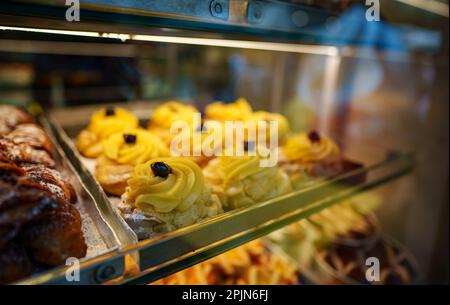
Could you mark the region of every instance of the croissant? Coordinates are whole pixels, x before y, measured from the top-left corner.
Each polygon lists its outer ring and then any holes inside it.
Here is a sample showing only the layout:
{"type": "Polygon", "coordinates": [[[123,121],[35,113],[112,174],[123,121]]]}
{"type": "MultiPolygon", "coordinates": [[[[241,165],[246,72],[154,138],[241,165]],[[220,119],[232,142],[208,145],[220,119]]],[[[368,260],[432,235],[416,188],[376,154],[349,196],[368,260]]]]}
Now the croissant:
{"type": "Polygon", "coordinates": [[[29,114],[25,111],[18,107],[9,105],[0,105],[0,135],[5,134],[11,131],[15,127],[20,124],[33,123],[35,119],[29,114]]]}
{"type": "Polygon", "coordinates": [[[33,181],[45,187],[54,195],[71,203],[75,203],[76,199],[76,194],[74,189],[72,185],[57,171],[40,164],[25,164],[20,167],[25,171],[28,178],[33,181]]]}
{"type": "Polygon", "coordinates": [[[0,155],[9,160],[13,161],[17,163],[33,163],[42,164],[49,167],[54,167],[55,163],[51,156],[47,151],[35,148],[27,143],[21,143],[17,144],[11,139],[7,136],[0,136],[0,155]]]}
{"type": "Polygon", "coordinates": [[[27,144],[37,149],[42,149],[51,154],[52,152],[52,145],[50,140],[42,128],[35,124],[22,124],[18,126],[6,136],[11,139],[14,144],[27,144]]]}

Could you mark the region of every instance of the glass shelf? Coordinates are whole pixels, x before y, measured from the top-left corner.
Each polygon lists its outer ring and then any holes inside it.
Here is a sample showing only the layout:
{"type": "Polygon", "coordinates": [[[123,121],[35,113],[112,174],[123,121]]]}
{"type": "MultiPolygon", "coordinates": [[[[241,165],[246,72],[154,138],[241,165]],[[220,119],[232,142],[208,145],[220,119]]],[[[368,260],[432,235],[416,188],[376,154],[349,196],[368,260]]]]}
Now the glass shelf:
{"type": "Polygon", "coordinates": [[[210,220],[165,236],[158,239],[154,239],[141,242],[127,250],[137,249],[140,254],[140,262],[141,270],[149,269],[135,277],[122,281],[123,284],[142,284],[151,282],[220,254],[254,239],[258,238],[298,220],[308,217],[330,206],[350,197],[388,182],[408,173],[413,168],[413,156],[405,154],[392,157],[383,161],[360,170],[356,170],[331,180],[323,182],[302,190],[298,191],[261,203],[229,212],[210,220]],[[357,184],[347,182],[358,178],[365,174],[367,180],[357,184]]]}
{"type": "MultiPolygon", "coordinates": [[[[263,202],[231,211],[194,225],[155,238],[133,243],[132,239],[121,236],[122,246],[116,252],[81,265],[81,277],[84,283],[102,283],[109,279],[103,274],[108,270],[115,270],[113,263],[119,257],[132,256],[139,267],[139,271],[115,281],[120,284],[142,284],[151,282],[198,263],[290,224],[366,190],[371,189],[407,174],[412,170],[414,162],[413,155],[397,153],[389,155],[380,161],[329,180],[319,182],[307,188],[263,202]]],[[[80,174],[81,178],[96,201],[98,208],[107,221],[111,218],[112,212],[107,196],[100,188],[91,187],[96,179],[83,166],[77,155],[71,138],[52,116],[50,125],[67,156],[80,174]]],[[[34,278],[27,283],[67,284],[64,274],[65,268],[63,267],[52,272],[34,278]]],[[[113,228],[118,226],[117,219],[113,217],[113,223],[108,222],[113,228]]]]}
{"type": "MultiPolygon", "coordinates": [[[[74,146],[72,139],[87,122],[94,106],[74,109],[55,110],[50,115],[47,121],[63,151],[78,173],[85,187],[95,201],[102,216],[116,234],[121,243],[120,247],[114,252],[80,264],[80,277],[83,284],[98,284],[114,280],[113,283],[126,284],[139,284],[148,283],[198,263],[290,224],[301,219],[306,218],[332,205],[357,194],[389,182],[410,172],[414,164],[414,156],[409,154],[391,153],[385,156],[371,159],[380,161],[365,162],[365,167],[349,172],[336,178],[315,183],[309,187],[263,202],[231,211],[191,226],[148,240],[138,241],[132,238],[133,234],[124,230],[105,193],[98,185],[93,176],[84,166],[74,146]],[[118,279],[110,275],[117,275],[117,262],[120,258],[125,266],[125,275],[118,279]],[[130,259],[134,263],[135,273],[128,272],[130,259]]],[[[20,283],[68,284],[65,278],[66,267],[61,267],[26,280],[20,283]]],[[[149,113],[139,112],[142,116],[149,117],[149,113]]],[[[134,103],[135,107],[142,108],[142,104],[134,103]]]]}

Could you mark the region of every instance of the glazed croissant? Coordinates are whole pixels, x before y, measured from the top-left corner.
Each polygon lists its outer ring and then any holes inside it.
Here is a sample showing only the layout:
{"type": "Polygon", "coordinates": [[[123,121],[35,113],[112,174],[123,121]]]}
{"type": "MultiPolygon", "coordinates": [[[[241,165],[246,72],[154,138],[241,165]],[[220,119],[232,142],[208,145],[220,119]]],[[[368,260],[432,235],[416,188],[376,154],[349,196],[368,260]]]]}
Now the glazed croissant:
{"type": "Polygon", "coordinates": [[[33,118],[21,109],[10,106],[0,106],[0,283],[8,283],[30,275],[36,270],[64,264],[68,257],[82,258],[86,255],[87,249],[82,230],[81,218],[77,209],[70,203],[75,203],[77,199],[73,186],[54,168],[55,162],[52,157],[52,143],[43,129],[34,123],[33,118]]]}

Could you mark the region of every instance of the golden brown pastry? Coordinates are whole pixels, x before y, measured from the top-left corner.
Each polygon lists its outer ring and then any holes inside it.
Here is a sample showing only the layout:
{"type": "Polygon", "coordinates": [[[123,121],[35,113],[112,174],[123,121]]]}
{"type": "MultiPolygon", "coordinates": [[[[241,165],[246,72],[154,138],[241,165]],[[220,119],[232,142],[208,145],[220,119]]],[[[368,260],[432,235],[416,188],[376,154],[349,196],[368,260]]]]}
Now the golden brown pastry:
{"type": "Polygon", "coordinates": [[[73,187],[59,172],[54,169],[48,168],[41,164],[25,164],[20,167],[26,172],[26,176],[31,180],[43,186],[49,190],[52,194],[71,203],[73,203],[77,200],[75,191],[73,187]]]}
{"type": "Polygon", "coordinates": [[[18,107],[10,105],[0,105],[0,135],[8,133],[12,130],[18,125],[20,124],[33,123],[35,119],[29,114],[25,111],[18,107]]]}
{"type": "Polygon", "coordinates": [[[72,257],[80,258],[86,256],[87,247],[81,229],[81,221],[80,214],[73,205],[67,204],[59,205],[59,209],[48,217],[42,219],[31,226],[27,226],[21,234],[25,245],[34,261],[41,264],[49,266],[56,266],[65,263],[67,258],[72,257]]]}
{"type": "Polygon", "coordinates": [[[10,242],[2,248],[0,248],[0,284],[7,284],[25,277],[31,274],[33,269],[33,266],[23,245],[17,242],[10,242]]]}
{"type": "Polygon", "coordinates": [[[2,135],[4,136],[0,136],[0,155],[7,159],[17,163],[31,163],[42,164],[49,167],[54,167],[55,163],[50,154],[46,151],[42,149],[38,149],[32,146],[27,143],[22,143],[16,144],[12,139],[7,136],[2,135]]]}
{"type": "Polygon", "coordinates": [[[11,132],[5,136],[10,139],[15,145],[26,144],[36,149],[41,149],[46,151],[47,153],[52,154],[52,145],[50,140],[47,135],[42,128],[35,124],[30,123],[26,124],[17,125],[11,132]]]}
{"type": "Polygon", "coordinates": [[[256,240],[224,253],[211,259],[157,281],[152,284],[161,285],[161,284],[168,285],[291,285],[298,284],[299,280],[299,271],[296,265],[283,256],[271,252],[260,240],[256,240]]]}

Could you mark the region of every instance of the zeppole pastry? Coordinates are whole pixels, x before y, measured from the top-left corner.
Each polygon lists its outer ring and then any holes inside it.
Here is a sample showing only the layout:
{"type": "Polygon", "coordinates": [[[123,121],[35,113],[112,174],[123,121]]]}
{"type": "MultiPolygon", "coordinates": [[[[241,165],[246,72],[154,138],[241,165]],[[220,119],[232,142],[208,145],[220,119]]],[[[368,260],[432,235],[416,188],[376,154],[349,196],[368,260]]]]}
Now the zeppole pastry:
{"type": "Polygon", "coordinates": [[[299,271],[297,265],[285,256],[270,250],[261,240],[255,240],[217,256],[211,259],[154,282],[155,285],[262,285],[291,285],[298,284],[299,280],[299,271]]]}
{"type": "Polygon", "coordinates": [[[137,128],[127,130],[113,134],[103,141],[103,154],[98,158],[95,171],[95,176],[101,185],[108,193],[120,196],[125,192],[126,182],[131,176],[135,166],[156,157],[165,156],[169,155],[168,149],[160,139],[147,130],[137,128]]]}
{"type": "Polygon", "coordinates": [[[155,158],[143,164],[137,165],[130,178],[127,182],[128,186],[123,196],[119,208],[124,218],[137,234],[140,239],[148,238],[194,224],[223,212],[220,200],[208,190],[200,167],[192,161],[186,158],[169,158],[155,158]]]}
{"type": "Polygon", "coordinates": [[[162,104],[156,107],[148,123],[147,127],[151,132],[160,137],[163,142],[170,146],[171,139],[176,135],[170,133],[171,126],[174,122],[181,121],[185,122],[192,127],[194,122],[194,115],[200,112],[196,108],[190,105],[179,102],[174,101],[170,101],[162,104]]]}
{"type": "Polygon", "coordinates": [[[221,102],[215,102],[210,104],[205,107],[205,120],[228,121],[246,121],[251,115],[253,111],[247,100],[243,98],[239,98],[233,103],[226,104],[221,102]]]}
{"type": "Polygon", "coordinates": [[[326,136],[319,135],[317,132],[313,131],[309,133],[301,133],[294,135],[287,139],[286,144],[280,148],[280,166],[289,176],[294,189],[298,189],[306,186],[318,180],[335,176],[342,172],[342,166],[340,150],[336,143],[326,136]]]}
{"type": "Polygon", "coordinates": [[[244,156],[238,157],[222,156],[210,161],[204,169],[204,173],[207,184],[211,187],[213,193],[217,194],[221,200],[225,209],[235,209],[247,205],[253,204],[267,200],[291,191],[291,186],[287,175],[276,166],[270,167],[263,167],[260,163],[261,158],[257,156],[244,156]]]}
{"type": "Polygon", "coordinates": [[[76,140],[76,145],[79,152],[84,156],[90,158],[95,158],[101,155],[103,148],[102,141],[112,134],[128,129],[138,127],[138,118],[130,112],[120,107],[108,107],[100,110],[94,113],[87,128],[80,132],[76,140]]]}
{"type": "MultiPolygon", "coordinates": [[[[262,131],[258,131],[258,122],[266,122],[267,124],[265,131],[266,142],[269,143],[272,136],[276,133],[278,137],[278,143],[282,143],[285,141],[288,134],[290,130],[288,120],[282,115],[277,113],[273,113],[264,111],[256,111],[250,115],[250,117],[246,122],[254,122],[256,128],[257,136],[262,131]],[[270,122],[272,121],[277,123],[277,130],[270,128],[270,122]]],[[[248,138],[247,141],[254,141],[258,140],[258,137],[254,138],[248,138]]]]}

